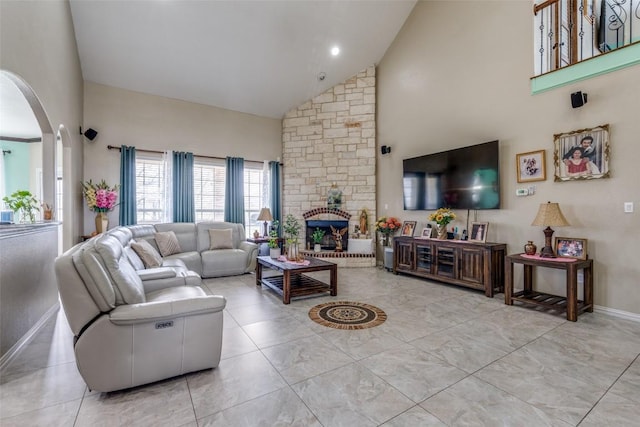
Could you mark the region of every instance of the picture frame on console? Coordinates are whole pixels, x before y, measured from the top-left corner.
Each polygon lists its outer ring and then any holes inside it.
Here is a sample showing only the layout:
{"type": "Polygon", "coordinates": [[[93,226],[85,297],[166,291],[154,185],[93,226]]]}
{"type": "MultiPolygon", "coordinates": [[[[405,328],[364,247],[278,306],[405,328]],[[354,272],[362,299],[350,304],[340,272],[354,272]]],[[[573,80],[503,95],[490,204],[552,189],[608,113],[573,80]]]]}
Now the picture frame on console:
{"type": "Polygon", "coordinates": [[[554,157],[555,181],[560,182],[576,180],[589,180],[610,177],[609,161],[610,155],[609,124],[573,131],[554,135],[554,157]]]}
{"type": "Polygon", "coordinates": [[[401,232],[401,236],[405,236],[412,237],[414,233],[417,223],[417,221],[404,221],[402,227],[401,232]]]}
{"type": "Polygon", "coordinates": [[[418,235],[416,238],[423,239],[429,239],[431,238],[432,228],[430,227],[426,227],[424,228],[423,228],[421,233],[419,237],[418,235]]]}
{"type": "Polygon", "coordinates": [[[545,181],[546,177],[545,149],[535,151],[517,154],[516,153],[517,175],[517,182],[520,183],[526,182],[545,181]]]}
{"type": "Polygon", "coordinates": [[[489,222],[471,222],[471,232],[469,236],[469,242],[476,242],[485,243],[488,230],[489,222]]]}
{"type": "Polygon", "coordinates": [[[558,257],[572,258],[586,260],[587,258],[587,239],[581,238],[555,237],[554,242],[554,251],[558,257]]]}

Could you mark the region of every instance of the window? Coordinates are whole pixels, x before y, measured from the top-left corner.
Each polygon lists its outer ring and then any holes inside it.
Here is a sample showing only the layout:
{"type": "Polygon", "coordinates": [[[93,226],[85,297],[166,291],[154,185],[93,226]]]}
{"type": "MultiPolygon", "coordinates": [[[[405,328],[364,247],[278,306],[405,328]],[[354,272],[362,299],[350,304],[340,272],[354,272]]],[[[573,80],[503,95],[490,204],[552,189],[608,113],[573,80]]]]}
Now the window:
{"type": "Polygon", "coordinates": [[[244,193],[245,215],[245,232],[247,237],[252,236],[254,230],[258,229],[259,231],[263,230],[263,222],[256,221],[262,207],[264,207],[263,196],[262,192],[263,188],[263,167],[257,168],[245,165],[244,172],[244,193]]]}
{"type": "MultiPolygon", "coordinates": [[[[159,157],[136,157],[136,183],[137,223],[142,224],[160,223],[165,221],[165,207],[166,201],[164,180],[166,173],[163,158],[159,157]]],[[[195,221],[224,221],[224,212],[226,169],[223,162],[197,161],[194,164],[194,185],[195,221]]],[[[244,173],[245,221],[245,229],[247,237],[251,236],[255,228],[262,230],[262,224],[256,220],[263,205],[263,186],[264,180],[262,167],[249,166],[245,164],[244,173]]]]}
{"type": "Polygon", "coordinates": [[[205,221],[224,221],[225,185],[226,177],[224,165],[200,162],[194,162],[194,189],[195,211],[195,218],[196,222],[205,221]]]}
{"type": "Polygon", "coordinates": [[[158,223],[163,222],[164,218],[165,197],[164,194],[164,181],[165,173],[163,160],[160,158],[142,157],[144,158],[136,158],[136,199],[137,223],[142,224],[158,223]]]}

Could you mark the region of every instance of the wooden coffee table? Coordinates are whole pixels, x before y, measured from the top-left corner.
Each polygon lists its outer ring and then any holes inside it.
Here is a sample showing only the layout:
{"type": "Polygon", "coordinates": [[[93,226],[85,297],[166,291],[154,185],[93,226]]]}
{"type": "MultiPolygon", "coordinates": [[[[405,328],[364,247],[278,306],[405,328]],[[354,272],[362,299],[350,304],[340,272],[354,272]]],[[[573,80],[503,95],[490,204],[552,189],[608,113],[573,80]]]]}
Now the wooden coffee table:
{"type": "Polygon", "coordinates": [[[324,294],[328,292],[332,296],[337,296],[337,264],[312,257],[306,258],[309,263],[308,265],[300,265],[288,262],[282,262],[267,256],[260,256],[257,258],[256,275],[256,286],[263,284],[283,296],[283,304],[289,304],[292,297],[305,296],[317,294],[324,294]],[[330,271],[330,283],[328,284],[309,276],[303,274],[318,271],[330,271]],[[262,275],[263,267],[282,272],[282,275],[271,276],[263,278],[262,275]]]}

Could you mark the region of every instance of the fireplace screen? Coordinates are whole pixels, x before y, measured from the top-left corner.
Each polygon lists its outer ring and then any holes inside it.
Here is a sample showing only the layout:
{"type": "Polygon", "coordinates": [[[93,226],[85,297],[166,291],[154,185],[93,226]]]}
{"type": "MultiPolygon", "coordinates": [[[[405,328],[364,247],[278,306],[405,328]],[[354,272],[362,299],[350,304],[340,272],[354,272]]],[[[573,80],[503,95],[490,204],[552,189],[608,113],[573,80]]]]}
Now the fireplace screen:
{"type": "MultiPolygon", "coordinates": [[[[312,235],[317,227],[325,232],[321,245],[322,250],[336,250],[336,244],[332,233],[331,226],[335,229],[339,231],[345,228],[348,228],[348,221],[342,220],[306,220],[306,241],[310,247],[313,247],[314,241],[313,243],[312,235]]],[[[345,253],[348,249],[349,232],[345,232],[342,236],[342,248],[345,253]]]]}

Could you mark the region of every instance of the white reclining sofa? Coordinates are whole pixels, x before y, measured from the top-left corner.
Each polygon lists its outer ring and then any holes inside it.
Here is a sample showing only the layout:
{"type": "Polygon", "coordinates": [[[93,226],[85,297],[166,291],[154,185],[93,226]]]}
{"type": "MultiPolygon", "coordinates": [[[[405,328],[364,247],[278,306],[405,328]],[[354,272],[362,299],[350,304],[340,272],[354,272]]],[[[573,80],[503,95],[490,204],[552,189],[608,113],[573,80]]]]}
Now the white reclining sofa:
{"type": "Polygon", "coordinates": [[[75,246],[56,259],[55,265],[57,282],[64,311],[75,337],[74,344],[76,363],[80,373],[90,389],[105,392],[132,387],[199,370],[216,367],[220,360],[222,340],[224,297],[208,295],[201,286],[200,274],[210,277],[243,273],[255,269],[257,247],[245,241],[242,225],[226,223],[202,223],[198,224],[165,224],[153,226],[118,227],[75,246]],[[180,252],[163,258],[159,267],[146,268],[131,246],[141,240],[152,240],[156,232],[173,231],[179,242],[180,252]],[[216,232],[209,233],[208,229],[221,230],[223,249],[215,249],[216,232]],[[233,229],[231,243],[223,241],[229,237],[228,229],[233,229]]]}

